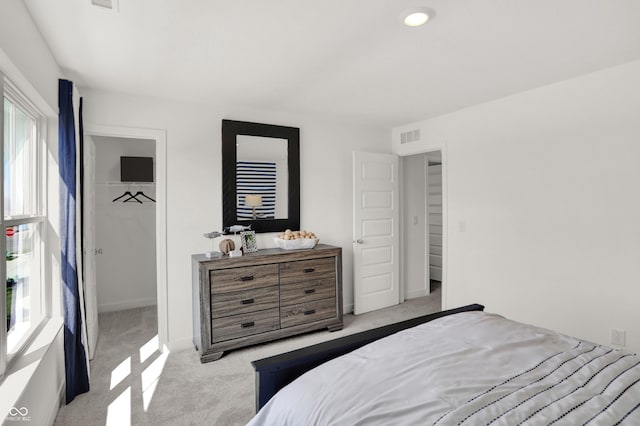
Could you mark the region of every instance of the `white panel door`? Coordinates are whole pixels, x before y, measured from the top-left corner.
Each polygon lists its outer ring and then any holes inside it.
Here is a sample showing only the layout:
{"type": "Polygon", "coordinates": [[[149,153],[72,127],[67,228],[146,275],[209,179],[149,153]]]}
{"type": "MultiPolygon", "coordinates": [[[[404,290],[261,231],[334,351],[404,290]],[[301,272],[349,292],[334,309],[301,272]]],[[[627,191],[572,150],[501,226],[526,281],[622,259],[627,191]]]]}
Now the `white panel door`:
{"type": "Polygon", "coordinates": [[[96,209],[95,194],[95,144],[93,140],[90,136],[85,136],[84,141],[84,189],[83,193],[84,199],[84,211],[83,215],[84,223],[84,292],[86,323],[89,354],[90,359],[94,359],[98,336],[98,311],[97,302],[96,265],[95,228],[95,213],[96,209]]]}
{"type": "Polygon", "coordinates": [[[394,155],[359,152],[353,152],[353,175],[354,195],[353,216],[354,220],[353,233],[354,265],[354,313],[358,314],[398,304],[400,300],[398,251],[399,247],[399,184],[398,157],[394,155]]]}

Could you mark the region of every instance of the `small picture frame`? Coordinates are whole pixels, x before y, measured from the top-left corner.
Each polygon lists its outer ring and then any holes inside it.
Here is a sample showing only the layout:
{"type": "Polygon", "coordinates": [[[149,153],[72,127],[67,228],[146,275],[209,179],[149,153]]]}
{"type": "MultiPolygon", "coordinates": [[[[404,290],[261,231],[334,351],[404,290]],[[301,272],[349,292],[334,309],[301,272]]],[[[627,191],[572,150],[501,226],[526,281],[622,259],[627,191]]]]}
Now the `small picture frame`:
{"type": "Polygon", "coordinates": [[[240,233],[240,237],[243,250],[246,253],[256,252],[258,250],[257,245],[256,239],[256,235],[255,231],[243,231],[240,233]]]}

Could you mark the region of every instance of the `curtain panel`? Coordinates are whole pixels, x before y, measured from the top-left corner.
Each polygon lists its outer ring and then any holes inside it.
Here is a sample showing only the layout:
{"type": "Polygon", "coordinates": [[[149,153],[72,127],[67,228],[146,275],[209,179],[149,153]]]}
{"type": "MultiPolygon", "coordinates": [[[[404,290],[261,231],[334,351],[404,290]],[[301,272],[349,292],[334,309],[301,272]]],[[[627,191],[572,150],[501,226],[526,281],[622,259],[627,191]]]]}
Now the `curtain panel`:
{"type": "Polygon", "coordinates": [[[73,102],[73,85],[71,81],[60,79],[59,84],[58,161],[61,182],[60,189],[61,229],[60,227],[62,290],[64,317],[64,346],[65,358],[66,402],[71,402],[76,396],[89,390],[89,374],[87,360],[86,348],[83,342],[83,311],[82,290],[78,277],[77,236],[77,182],[78,168],[76,150],[76,135],[73,102]]]}

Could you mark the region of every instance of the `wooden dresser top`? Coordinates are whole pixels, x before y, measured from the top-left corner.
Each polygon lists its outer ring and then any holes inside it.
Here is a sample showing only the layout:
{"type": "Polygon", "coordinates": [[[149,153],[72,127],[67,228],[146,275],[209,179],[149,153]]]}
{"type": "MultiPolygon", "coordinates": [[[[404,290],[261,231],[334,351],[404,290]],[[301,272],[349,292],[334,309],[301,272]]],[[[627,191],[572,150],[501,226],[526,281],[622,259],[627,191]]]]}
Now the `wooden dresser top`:
{"type": "Polygon", "coordinates": [[[286,262],[317,258],[322,257],[331,257],[341,254],[341,248],[334,246],[323,244],[318,244],[315,248],[311,249],[289,250],[274,248],[262,249],[252,253],[247,253],[240,257],[236,257],[232,258],[227,255],[215,258],[207,258],[205,254],[200,254],[192,255],[192,260],[199,263],[204,267],[208,269],[219,269],[244,266],[286,262]]]}

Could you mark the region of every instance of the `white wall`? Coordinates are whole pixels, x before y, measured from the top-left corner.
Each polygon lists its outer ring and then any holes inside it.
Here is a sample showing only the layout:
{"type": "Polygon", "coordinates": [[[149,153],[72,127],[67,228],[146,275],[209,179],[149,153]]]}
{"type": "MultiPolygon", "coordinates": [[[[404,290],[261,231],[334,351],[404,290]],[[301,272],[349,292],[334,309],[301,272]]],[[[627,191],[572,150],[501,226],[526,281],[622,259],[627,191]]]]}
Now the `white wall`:
{"type": "MultiPolygon", "coordinates": [[[[191,346],[192,331],[190,282],[191,276],[190,256],[211,250],[211,241],[201,236],[205,232],[222,229],[221,122],[223,118],[299,127],[301,131],[300,151],[301,161],[301,227],[316,233],[322,242],[343,247],[343,265],[344,305],[351,311],[353,302],[352,237],[352,186],[351,151],[389,152],[389,131],[336,122],[316,117],[245,109],[228,106],[211,106],[129,96],[83,88],[82,92],[85,99],[85,122],[100,125],[167,129],[167,215],[169,340],[171,348],[191,346]]],[[[258,247],[273,247],[273,234],[258,234],[258,247]]]]}
{"type": "Polygon", "coordinates": [[[443,305],[448,308],[473,302],[484,303],[487,309],[521,321],[532,323],[608,345],[612,328],[627,330],[627,348],[640,351],[640,325],[637,302],[640,298],[640,167],[638,161],[640,157],[640,60],[627,64],[540,88],[436,118],[393,129],[393,150],[401,156],[443,146],[448,199],[448,258],[443,305]],[[422,142],[400,145],[398,132],[420,127],[422,142]]]}
{"type": "Polygon", "coordinates": [[[427,279],[428,254],[427,250],[426,209],[427,179],[426,175],[427,159],[425,153],[402,157],[403,227],[402,233],[403,247],[403,267],[404,299],[408,299],[428,295],[430,290],[427,279]]]}
{"type": "Polygon", "coordinates": [[[95,217],[96,247],[102,250],[96,257],[96,276],[98,309],[100,313],[156,304],[156,204],[139,197],[145,203],[112,201],[128,190],[133,194],[139,191],[156,200],[154,183],[132,185],[120,182],[120,156],[150,157],[155,159],[155,141],[152,140],[91,136],[96,148],[95,187],[96,208],[95,217]]]}
{"type": "Polygon", "coordinates": [[[11,366],[0,386],[0,419],[3,423],[11,407],[26,407],[30,410],[31,424],[36,425],[52,424],[58,409],[60,392],[64,382],[63,337],[60,319],[61,307],[60,294],[59,205],[59,181],[57,163],[57,94],[58,80],[62,74],[46,44],[31,19],[22,1],[1,1],[0,6],[0,68],[48,117],[48,137],[47,170],[48,182],[47,203],[49,220],[45,225],[47,229],[48,251],[46,266],[47,297],[51,300],[51,313],[56,319],[48,323],[27,351],[25,357],[11,366]]]}
{"type": "Polygon", "coordinates": [[[23,76],[51,108],[57,111],[58,99],[58,79],[63,76],[48,47],[32,20],[22,1],[1,1],[0,6],[0,47],[11,60],[23,76]]]}

